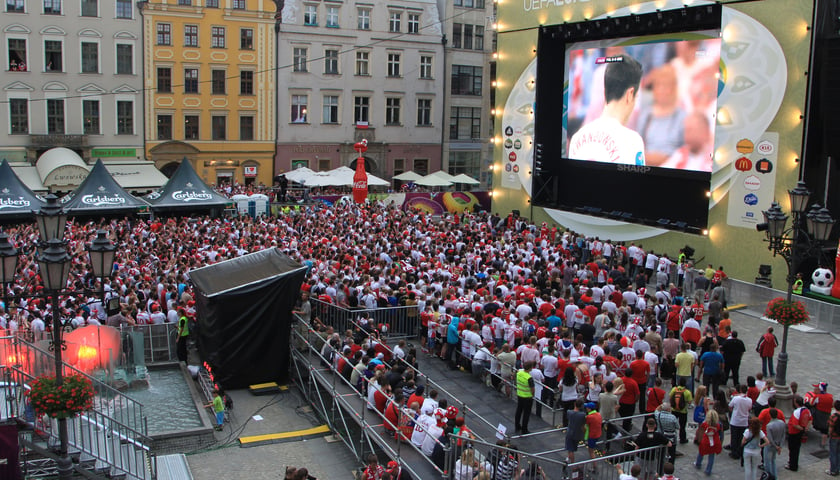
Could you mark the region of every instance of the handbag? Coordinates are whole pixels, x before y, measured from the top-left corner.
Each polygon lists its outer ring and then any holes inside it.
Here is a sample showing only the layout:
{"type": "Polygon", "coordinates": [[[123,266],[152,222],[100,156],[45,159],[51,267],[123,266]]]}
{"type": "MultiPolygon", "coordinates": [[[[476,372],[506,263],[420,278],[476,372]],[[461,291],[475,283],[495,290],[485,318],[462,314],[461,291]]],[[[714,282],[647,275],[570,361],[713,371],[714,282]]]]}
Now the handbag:
{"type": "Polygon", "coordinates": [[[704,422],[706,416],[705,407],[701,404],[695,408],[693,418],[696,423],[700,424],[704,422]]]}

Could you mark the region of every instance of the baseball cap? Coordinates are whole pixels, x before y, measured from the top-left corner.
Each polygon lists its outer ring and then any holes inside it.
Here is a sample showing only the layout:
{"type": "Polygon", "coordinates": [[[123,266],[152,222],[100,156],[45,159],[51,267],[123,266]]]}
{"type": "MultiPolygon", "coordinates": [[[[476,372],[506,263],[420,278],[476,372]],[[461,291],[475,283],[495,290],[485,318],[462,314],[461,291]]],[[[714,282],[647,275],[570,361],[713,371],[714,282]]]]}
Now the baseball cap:
{"type": "Polygon", "coordinates": [[[399,465],[397,462],[392,460],[387,463],[387,469],[390,470],[397,468],[399,465]]]}

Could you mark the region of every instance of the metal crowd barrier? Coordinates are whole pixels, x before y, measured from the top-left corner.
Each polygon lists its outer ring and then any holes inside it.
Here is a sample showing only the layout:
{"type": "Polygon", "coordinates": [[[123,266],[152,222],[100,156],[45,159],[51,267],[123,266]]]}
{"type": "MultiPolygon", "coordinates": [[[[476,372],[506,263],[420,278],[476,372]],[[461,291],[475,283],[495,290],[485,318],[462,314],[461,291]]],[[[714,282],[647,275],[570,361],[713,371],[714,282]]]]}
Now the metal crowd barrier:
{"type": "Polygon", "coordinates": [[[314,298],[309,298],[313,318],[317,316],[323,323],[333,326],[337,332],[343,332],[356,326],[359,318],[367,318],[373,328],[378,330],[389,339],[412,338],[417,336],[419,332],[420,322],[419,310],[417,306],[399,306],[370,309],[361,308],[351,309],[319,300],[314,298]],[[387,325],[387,329],[384,333],[379,329],[379,325],[387,325]]]}

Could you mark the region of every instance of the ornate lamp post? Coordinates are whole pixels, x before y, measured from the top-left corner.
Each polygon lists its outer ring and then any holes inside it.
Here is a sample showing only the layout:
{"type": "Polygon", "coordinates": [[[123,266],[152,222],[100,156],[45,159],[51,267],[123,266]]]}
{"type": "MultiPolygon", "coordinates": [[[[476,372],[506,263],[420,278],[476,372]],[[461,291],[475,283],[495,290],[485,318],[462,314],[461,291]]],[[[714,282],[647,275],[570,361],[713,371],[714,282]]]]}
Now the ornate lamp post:
{"type": "MultiPolygon", "coordinates": [[[[835,221],[827,209],[816,204],[806,212],[811,193],[803,182],[799,181],[796,188],[788,191],[793,218],[792,226],[787,227],[788,215],[783,212],[778,204],[774,202],[769,210],[763,212],[765,223],[756,226],[758,230],[766,232],[768,247],[774,256],[778,255],[784,258],[788,269],[787,282],[787,301],[791,302],[796,274],[800,264],[807,258],[821,253],[824,245],[828,240],[835,221]]],[[[784,325],[781,349],[778,358],[775,383],[782,398],[790,392],[786,377],[788,359],[787,348],[789,325],[784,325]]]]}
{"type": "Polygon", "coordinates": [[[104,288],[104,279],[110,276],[112,271],[116,252],[116,246],[108,239],[106,230],[97,230],[97,235],[87,248],[93,271],[95,277],[103,280],[103,289],[102,294],[103,308],[108,312],[108,306],[106,303],[104,288]]]}
{"type": "Polygon", "coordinates": [[[17,269],[18,259],[18,250],[10,243],[8,235],[4,232],[0,232],[0,275],[0,282],[2,282],[3,296],[4,306],[7,314],[10,307],[9,305],[8,284],[12,283],[17,269]]]}
{"type": "MultiPolygon", "coordinates": [[[[54,352],[56,386],[61,386],[63,382],[63,366],[62,353],[65,346],[62,340],[62,332],[63,326],[60,314],[59,295],[66,285],[72,259],[67,252],[64,238],[67,216],[58,203],[58,198],[51,194],[46,197],[47,203],[36,214],[41,243],[37,257],[41,277],[47,294],[52,299],[53,342],[51,346],[54,352]]],[[[72,461],[68,454],[68,434],[66,418],[59,418],[59,457],[57,464],[59,479],[69,479],[72,475],[72,461]]]]}

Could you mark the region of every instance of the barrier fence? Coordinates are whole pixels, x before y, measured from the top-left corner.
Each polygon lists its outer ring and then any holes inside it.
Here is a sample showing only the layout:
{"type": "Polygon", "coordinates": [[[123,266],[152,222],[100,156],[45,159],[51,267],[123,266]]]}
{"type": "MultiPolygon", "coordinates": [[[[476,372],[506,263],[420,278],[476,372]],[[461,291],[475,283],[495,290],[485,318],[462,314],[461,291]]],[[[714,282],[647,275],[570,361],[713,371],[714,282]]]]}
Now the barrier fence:
{"type": "Polygon", "coordinates": [[[368,328],[377,330],[389,339],[411,338],[418,336],[420,324],[419,310],[417,306],[396,306],[368,309],[363,308],[351,309],[316,299],[310,298],[310,302],[313,318],[317,317],[325,324],[333,326],[336,331],[340,332],[357,327],[361,327],[359,320],[364,318],[369,324],[368,328]],[[385,326],[385,332],[379,326],[385,326]]]}

